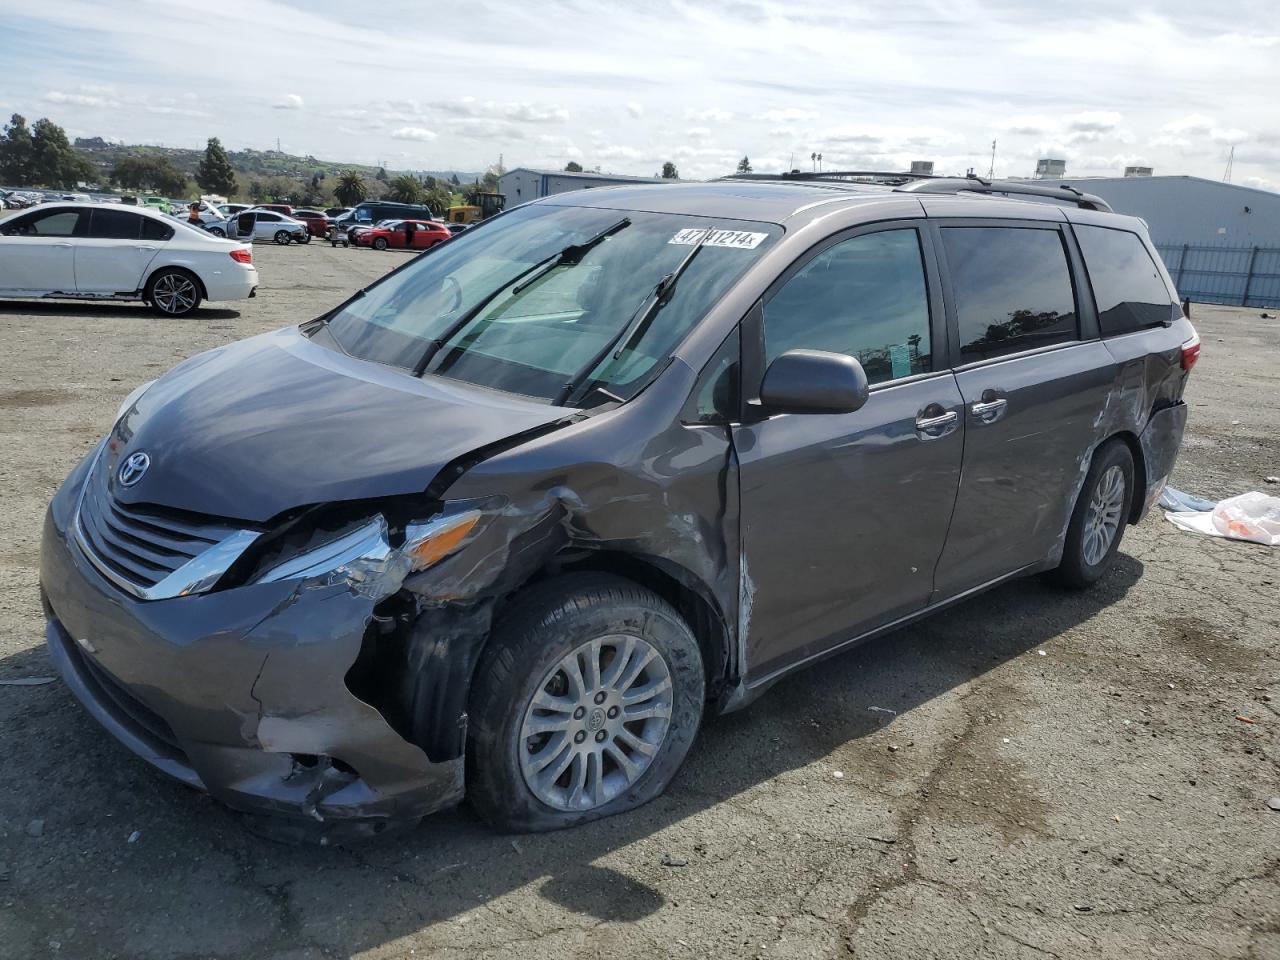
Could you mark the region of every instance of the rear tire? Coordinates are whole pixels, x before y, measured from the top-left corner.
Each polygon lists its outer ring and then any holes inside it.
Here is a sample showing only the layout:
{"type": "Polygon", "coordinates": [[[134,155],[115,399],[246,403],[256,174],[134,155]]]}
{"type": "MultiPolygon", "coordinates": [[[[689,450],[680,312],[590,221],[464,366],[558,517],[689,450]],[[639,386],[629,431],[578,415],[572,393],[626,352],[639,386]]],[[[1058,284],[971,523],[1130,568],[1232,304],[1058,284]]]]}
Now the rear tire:
{"type": "Polygon", "coordinates": [[[1132,454],[1124,442],[1112,439],[1096,450],[1069,523],[1062,558],[1053,576],[1060,584],[1075,589],[1083,589],[1098,581],[1109,568],[1120,545],[1130,513],[1134,489],[1134,464],[1132,454]]]}
{"type": "Polygon", "coordinates": [[[163,316],[177,318],[187,316],[198,308],[202,299],[200,284],[194,275],[184,270],[173,268],[165,268],[156,272],[149,281],[145,291],[145,298],[151,305],[153,310],[163,316]]]}
{"type": "Polygon", "coordinates": [[[683,763],[700,726],[705,696],[704,668],[697,641],[677,612],[657,595],[627,580],[607,574],[569,574],[538,584],[517,598],[498,621],[476,671],[469,704],[470,729],[467,752],[468,795],[477,812],[497,830],[535,833],[559,829],[632,810],[660,795],[683,763]]]}
{"type": "Polygon", "coordinates": [[[287,231],[279,230],[274,235],[274,242],[279,245],[288,245],[291,239],[290,235],[287,231]]]}
{"type": "Polygon", "coordinates": [[[373,240],[372,245],[374,248],[380,251],[385,251],[388,246],[388,241],[382,237],[378,237],[373,240]]]}

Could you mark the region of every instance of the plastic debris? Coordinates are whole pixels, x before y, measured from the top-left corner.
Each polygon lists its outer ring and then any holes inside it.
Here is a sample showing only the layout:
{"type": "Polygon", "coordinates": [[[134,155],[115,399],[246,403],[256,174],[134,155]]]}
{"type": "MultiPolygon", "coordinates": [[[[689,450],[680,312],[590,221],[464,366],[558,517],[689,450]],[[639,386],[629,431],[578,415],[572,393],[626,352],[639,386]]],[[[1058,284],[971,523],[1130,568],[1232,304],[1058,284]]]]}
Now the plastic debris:
{"type": "Polygon", "coordinates": [[[9,686],[35,686],[42,685],[54,682],[56,678],[54,677],[34,676],[36,677],[24,677],[8,679],[0,679],[0,685],[9,686]]]}
{"type": "Polygon", "coordinates": [[[687,858],[679,856],[675,856],[669,854],[664,855],[661,862],[663,866],[672,867],[683,867],[688,866],[689,862],[687,858]]]}
{"type": "Polygon", "coordinates": [[[1280,795],[1269,799],[1267,803],[1268,808],[1273,811],[1280,812],[1280,795]]]}
{"type": "Polygon", "coordinates": [[[897,715],[897,711],[887,708],[876,706],[870,706],[866,709],[871,712],[879,712],[895,716],[897,715]]]}
{"type": "Polygon", "coordinates": [[[1252,718],[1242,715],[1236,715],[1235,718],[1236,720],[1247,724],[1252,725],[1256,724],[1256,720],[1252,718]]]}
{"type": "Polygon", "coordinates": [[[1214,501],[1209,500],[1166,486],[1161,495],[1158,502],[1161,507],[1167,510],[1178,512],[1203,512],[1212,511],[1218,504],[1214,501]]]}
{"type": "Polygon", "coordinates": [[[135,829],[128,837],[126,843],[133,844],[137,842],[141,835],[141,831],[135,829]]]}
{"type": "Polygon", "coordinates": [[[1213,536],[1260,543],[1271,546],[1280,546],[1280,498],[1255,491],[1221,501],[1208,511],[1180,511],[1166,513],[1166,518],[1180,528],[1213,536]]]}
{"type": "Polygon", "coordinates": [[[833,778],[838,780],[843,779],[844,775],[843,771],[837,770],[832,773],[833,778]]]}

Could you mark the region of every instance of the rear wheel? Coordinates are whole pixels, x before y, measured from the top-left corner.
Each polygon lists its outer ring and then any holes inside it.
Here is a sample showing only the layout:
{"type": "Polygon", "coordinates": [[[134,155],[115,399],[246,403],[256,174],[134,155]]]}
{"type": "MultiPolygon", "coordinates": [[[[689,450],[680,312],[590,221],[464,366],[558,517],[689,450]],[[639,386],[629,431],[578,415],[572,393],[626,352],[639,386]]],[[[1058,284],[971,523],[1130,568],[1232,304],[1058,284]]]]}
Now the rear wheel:
{"type": "Polygon", "coordinates": [[[377,250],[382,251],[386,250],[388,246],[388,242],[386,238],[382,237],[378,237],[373,240],[372,245],[377,250]]]}
{"type": "Polygon", "coordinates": [[[290,241],[291,238],[289,233],[284,230],[279,230],[274,235],[274,243],[281,245],[287,245],[290,241]]]}
{"type": "Polygon", "coordinates": [[[202,300],[199,284],[193,276],[185,271],[177,269],[162,269],[152,277],[146,290],[146,298],[156,312],[165,316],[176,317],[185,316],[196,310],[202,300]]]}
{"type": "Polygon", "coordinates": [[[1119,440],[1111,440],[1096,451],[1070,520],[1061,562],[1054,575],[1064,585],[1075,588],[1085,588],[1100,579],[1109,567],[1119,547],[1130,512],[1134,487],[1134,463],[1129,447],[1119,440]]]}
{"type": "Polygon", "coordinates": [[[499,622],[478,668],[470,702],[471,730],[468,745],[468,794],[477,811],[496,828],[526,832],[553,830],[631,810],[661,794],[683,762],[700,725],[704,702],[704,669],[695,637],[676,611],[660,597],[621,578],[599,574],[573,574],[542,583],[517,600],[499,622]]]}

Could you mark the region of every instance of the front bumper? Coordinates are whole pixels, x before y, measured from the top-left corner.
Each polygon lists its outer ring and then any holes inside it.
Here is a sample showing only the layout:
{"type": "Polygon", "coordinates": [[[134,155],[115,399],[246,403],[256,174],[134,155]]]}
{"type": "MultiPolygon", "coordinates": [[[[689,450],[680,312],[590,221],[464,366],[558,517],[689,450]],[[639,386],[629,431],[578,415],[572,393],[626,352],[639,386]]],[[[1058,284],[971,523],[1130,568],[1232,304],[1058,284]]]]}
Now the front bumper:
{"type": "Polygon", "coordinates": [[[343,678],[359,654],[374,602],[341,586],[306,588],[297,583],[269,583],[170,600],[142,601],[127,596],[103,579],[68,537],[56,498],[45,521],[41,576],[50,654],[66,683],[90,714],[125,746],[158,769],[244,812],[271,815],[293,835],[335,842],[416,823],[422,816],[457,803],[463,795],[463,758],[435,762],[396,732],[377,710],[348,691],[343,678]]]}

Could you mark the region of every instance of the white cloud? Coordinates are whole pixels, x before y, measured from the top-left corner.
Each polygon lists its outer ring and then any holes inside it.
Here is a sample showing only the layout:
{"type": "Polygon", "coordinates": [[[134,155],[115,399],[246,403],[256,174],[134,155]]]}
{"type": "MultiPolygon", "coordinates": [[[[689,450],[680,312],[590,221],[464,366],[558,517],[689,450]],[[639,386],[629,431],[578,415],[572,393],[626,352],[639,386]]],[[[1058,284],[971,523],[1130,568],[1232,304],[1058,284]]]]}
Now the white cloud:
{"type": "Polygon", "coordinates": [[[796,123],[813,121],[819,119],[819,113],[815,110],[792,107],[781,109],[770,110],[755,116],[756,120],[769,123],[796,123]]]}
{"type": "Polygon", "coordinates": [[[299,110],[303,108],[304,104],[303,99],[299,94],[287,94],[275,101],[272,105],[274,109],[283,110],[299,110]]]}
{"type": "Polygon", "coordinates": [[[391,132],[390,136],[394,139],[429,142],[437,139],[437,134],[429,129],[418,127],[402,127],[391,132]]]}
{"type": "Polygon", "coordinates": [[[726,123],[733,119],[733,113],[717,108],[708,108],[699,110],[691,109],[686,109],[684,113],[685,119],[702,123],[712,123],[719,124],[726,123]]]}
{"type": "Polygon", "coordinates": [[[55,104],[82,107],[113,107],[120,106],[118,102],[100,93],[81,92],[77,93],[69,93],[58,91],[50,91],[44,95],[44,101],[55,104]]]}
{"type": "Polygon", "coordinates": [[[632,118],[639,118],[643,116],[644,110],[643,106],[639,103],[633,100],[627,102],[625,106],[628,113],[632,118]]]}

